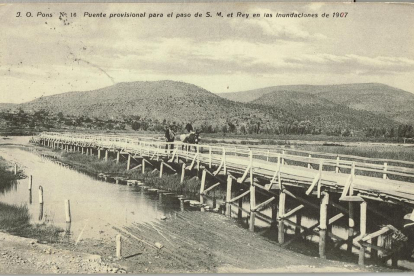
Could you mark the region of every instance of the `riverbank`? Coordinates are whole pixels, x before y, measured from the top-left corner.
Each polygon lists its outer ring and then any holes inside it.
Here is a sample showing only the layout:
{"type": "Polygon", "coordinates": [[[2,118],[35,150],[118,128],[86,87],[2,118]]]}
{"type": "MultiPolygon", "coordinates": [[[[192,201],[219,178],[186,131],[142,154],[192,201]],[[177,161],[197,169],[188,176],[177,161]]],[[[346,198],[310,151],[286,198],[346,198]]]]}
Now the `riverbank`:
{"type": "Polygon", "coordinates": [[[113,176],[142,181],[145,185],[153,188],[165,190],[179,194],[190,198],[194,198],[199,195],[200,183],[193,175],[186,177],[182,183],[179,175],[173,174],[164,174],[162,178],[158,177],[158,171],[148,167],[143,175],[141,169],[137,170],[126,170],[126,162],[121,160],[119,164],[109,161],[105,161],[94,156],[81,154],[80,152],[68,152],[56,149],[37,147],[38,151],[45,156],[68,165],[76,170],[80,171],[95,177],[99,174],[102,173],[113,176]]]}

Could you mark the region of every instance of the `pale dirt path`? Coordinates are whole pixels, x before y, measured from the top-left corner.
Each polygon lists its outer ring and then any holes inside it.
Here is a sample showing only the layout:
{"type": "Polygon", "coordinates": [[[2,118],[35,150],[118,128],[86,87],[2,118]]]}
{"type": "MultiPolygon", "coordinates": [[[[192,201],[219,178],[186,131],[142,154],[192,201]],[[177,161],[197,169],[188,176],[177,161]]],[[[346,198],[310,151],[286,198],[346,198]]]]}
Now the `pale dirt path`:
{"type": "Polygon", "coordinates": [[[40,244],[35,240],[31,239],[13,236],[5,233],[0,233],[0,274],[57,274],[104,273],[108,273],[123,272],[123,270],[116,267],[107,265],[102,261],[100,256],[88,254],[73,252],[67,250],[57,249],[48,245],[40,244]]]}

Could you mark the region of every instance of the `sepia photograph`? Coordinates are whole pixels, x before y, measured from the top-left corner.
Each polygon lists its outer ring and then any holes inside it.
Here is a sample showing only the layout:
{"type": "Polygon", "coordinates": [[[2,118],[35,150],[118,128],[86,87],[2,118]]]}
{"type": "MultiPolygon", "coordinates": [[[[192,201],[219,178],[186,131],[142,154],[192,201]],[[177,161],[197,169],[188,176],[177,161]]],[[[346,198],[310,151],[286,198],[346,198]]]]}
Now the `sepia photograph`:
{"type": "Polygon", "coordinates": [[[30,3],[0,4],[0,274],[67,274],[274,273],[402,273],[414,270],[414,3],[307,3],[233,2],[229,3],[30,3]]]}

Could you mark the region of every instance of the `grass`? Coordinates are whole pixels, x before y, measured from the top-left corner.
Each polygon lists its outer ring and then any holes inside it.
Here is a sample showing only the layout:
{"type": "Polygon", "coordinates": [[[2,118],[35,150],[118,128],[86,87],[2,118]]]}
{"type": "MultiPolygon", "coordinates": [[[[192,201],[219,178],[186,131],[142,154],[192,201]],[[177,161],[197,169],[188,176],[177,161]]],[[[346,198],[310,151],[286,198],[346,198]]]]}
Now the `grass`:
{"type": "Polygon", "coordinates": [[[3,192],[10,190],[15,184],[16,186],[16,180],[21,179],[25,177],[22,171],[17,171],[19,172],[15,175],[11,168],[10,164],[8,164],[4,158],[0,157],[0,193],[5,193],[3,192]]]}
{"type": "Polygon", "coordinates": [[[12,232],[29,226],[30,222],[30,217],[27,206],[23,205],[19,206],[15,205],[11,205],[0,202],[0,229],[8,232],[12,232]]]}
{"type": "Polygon", "coordinates": [[[349,155],[365,157],[371,158],[386,159],[402,160],[407,161],[414,161],[414,147],[387,146],[365,145],[357,146],[353,147],[339,146],[333,146],[311,145],[302,145],[297,148],[303,150],[317,152],[321,152],[337,154],[349,155]]]}

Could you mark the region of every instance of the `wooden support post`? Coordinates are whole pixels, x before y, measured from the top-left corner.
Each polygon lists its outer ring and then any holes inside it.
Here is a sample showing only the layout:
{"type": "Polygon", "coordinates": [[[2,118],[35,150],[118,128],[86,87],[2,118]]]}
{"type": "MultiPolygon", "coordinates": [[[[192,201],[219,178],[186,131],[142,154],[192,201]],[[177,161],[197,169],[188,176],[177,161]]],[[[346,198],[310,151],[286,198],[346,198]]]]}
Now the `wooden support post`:
{"type": "Polygon", "coordinates": [[[354,206],[353,202],[350,202],[348,203],[349,207],[349,213],[348,218],[349,216],[348,223],[348,235],[347,250],[350,254],[352,252],[353,242],[354,229],[355,225],[354,216],[354,206]]]}
{"type": "Polygon", "coordinates": [[[210,146],[209,148],[209,166],[210,170],[212,166],[212,150],[210,146]]]}
{"type": "Polygon", "coordinates": [[[80,153],[84,154],[84,147],[82,147],[82,152],[80,153]]]}
{"type": "MultiPolygon", "coordinates": [[[[379,235],[377,238],[377,244],[375,244],[379,247],[383,248],[384,246],[384,237],[383,235],[379,235]]],[[[381,261],[383,257],[383,252],[381,251],[377,251],[377,255],[380,262],[381,261]]]]}
{"type": "Polygon", "coordinates": [[[255,220],[256,214],[255,210],[256,206],[256,196],[255,194],[256,188],[254,185],[253,165],[253,154],[251,150],[249,152],[250,165],[249,163],[250,169],[250,213],[249,230],[253,232],[254,232],[255,220]]]}
{"type": "Polygon", "coordinates": [[[226,152],[224,146],[223,148],[223,170],[225,175],[227,174],[227,170],[226,157],[226,152]]]}
{"type": "MultiPolygon", "coordinates": [[[[308,164],[308,169],[311,169],[312,167],[311,162],[310,164],[310,160],[308,164]]],[[[312,155],[309,154],[309,159],[312,158],[312,155]]]]}
{"type": "Polygon", "coordinates": [[[301,229],[302,215],[300,212],[300,210],[296,215],[296,224],[298,225],[295,229],[295,234],[297,235],[301,233],[301,229]]]}
{"type": "Polygon", "coordinates": [[[229,217],[231,217],[231,205],[229,201],[231,200],[232,183],[232,179],[230,175],[227,178],[227,185],[226,202],[226,215],[229,217]]]}
{"type": "Polygon", "coordinates": [[[325,192],[322,193],[323,197],[320,206],[320,223],[319,227],[320,231],[319,232],[320,236],[319,243],[319,254],[320,258],[326,258],[326,241],[327,221],[328,212],[329,198],[329,194],[325,192]]]}
{"type": "Polygon", "coordinates": [[[341,157],[337,156],[336,161],[335,173],[339,173],[340,172],[339,165],[340,158],[341,157]]]}
{"type": "Polygon", "coordinates": [[[89,147],[87,147],[86,150],[86,155],[89,155],[89,147]]]}
{"type": "Polygon", "coordinates": [[[14,166],[14,175],[17,175],[17,163],[15,163],[14,166]]]}
{"type": "Polygon", "coordinates": [[[65,211],[66,223],[70,223],[71,221],[71,215],[70,206],[70,202],[69,200],[65,200],[65,211]]]}
{"type": "Polygon", "coordinates": [[[117,151],[116,164],[118,164],[120,160],[120,151],[117,151]]]}
{"type": "Polygon", "coordinates": [[[122,257],[122,238],[120,234],[119,233],[116,237],[116,258],[121,259],[122,257]]]}
{"type": "Polygon", "coordinates": [[[39,192],[38,190],[39,196],[39,203],[42,204],[43,204],[43,187],[41,186],[39,186],[39,192]]]}
{"type": "Polygon", "coordinates": [[[98,150],[98,159],[102,158],[101,157],[101,150],[98,148],[97,152],[98,150]]]}
{"type": "MultiPolygon", "coordinates": [[[[379,250],[372,248],[371,249],[371,259],[375,261],[379,260],[378,259],[378,254],[379,250]]],[[[378,237],[375,237],[371,239],[371,244],[376,245],[378,240],[378,237]]]]}
{"type": "Polygon", "coordinates": [[[160,164],[160,169],[159,178],[162,178],[163,172],[164,163],[162,160],[160,164]]]}
{"type": "MultiPolygon", "coordinates": [[[[204,204],[204,200],[203,193],[205,189],[206,175],[206,170],[203,170],[202,175],[200,189],[200,203],[203,204],[204,204]]],[[[203,212],[205,211],[204,207],[202,207],[201,210],[203,212]]]]}
{"type": "Polygon", "coordinates": [[[108,160],[109,151],[107,150],[105,150],[105,161],[109,161],[108,160]]]}
{"type": "Polygon", "coordinates": [[[184,183],[185,171],[186,165],[184,162],[182,165],[182,169],[180,183],[184,183]]]}
{"type": "Polygon", "coordinates": [[[180,209],[181,211],[185,211],[184,198],[179,198],[180,202],[180,209]]]}
{"type": "Polygon", "coordinates": [[[286,193],[282,190],[281,190],[279,198],[278,219],[279,220],[278,227],[278,240],[279,244],[283,244],[284,242],[284,223],[283,218],[282,218],[285,213],[285,209],[286,193]]]}
{"type": "Polygon", "coordinates": [[[142,174],[145,174],[145,160],[143,157],[142,162],[142,174]]]}
{"type": "Polygon", "coordinates": [[[127,165],[127,170],[130,170],[131,160],[131,156],[132,155],[128,154],[127,165]]]}
{"type": "Polygon", "coordinates": [[[29,178],[28,190],[31,191],[32,189],[32,187],[33,179],[31,174],[29,178]]]}
{"type": "Polygon", "coordinates": [[[387,173],[387,167],[388,167],[386,162],[384,163],[384,167],[383,171],[384,171],[383,175],[383,179],[387,179],[388,178],[387,173]]]}
{"type": "MultiPolygon", "coordinates": [[[[367,204],[365,201],[360,203],[360,236],[363,237],[366,235],[366,231],[367,215],[367,204]]],[[[364,265],[365,263],[365,249],[361,242],[360,244],[359,253],[359,259],[358,264],[360,265],[364,265]]]]}
{"type": "MultiPolygon", "coordinates": [[[[238,219],[242,219],[242,209],[241,209],[243,206],[243,199],[242,197],[238,199],[238,207],[239,205],[238,212],[238,219]]],[[[243,190],[241,189],[239,190],[240,194],[243,194],[243,190]]]]}

